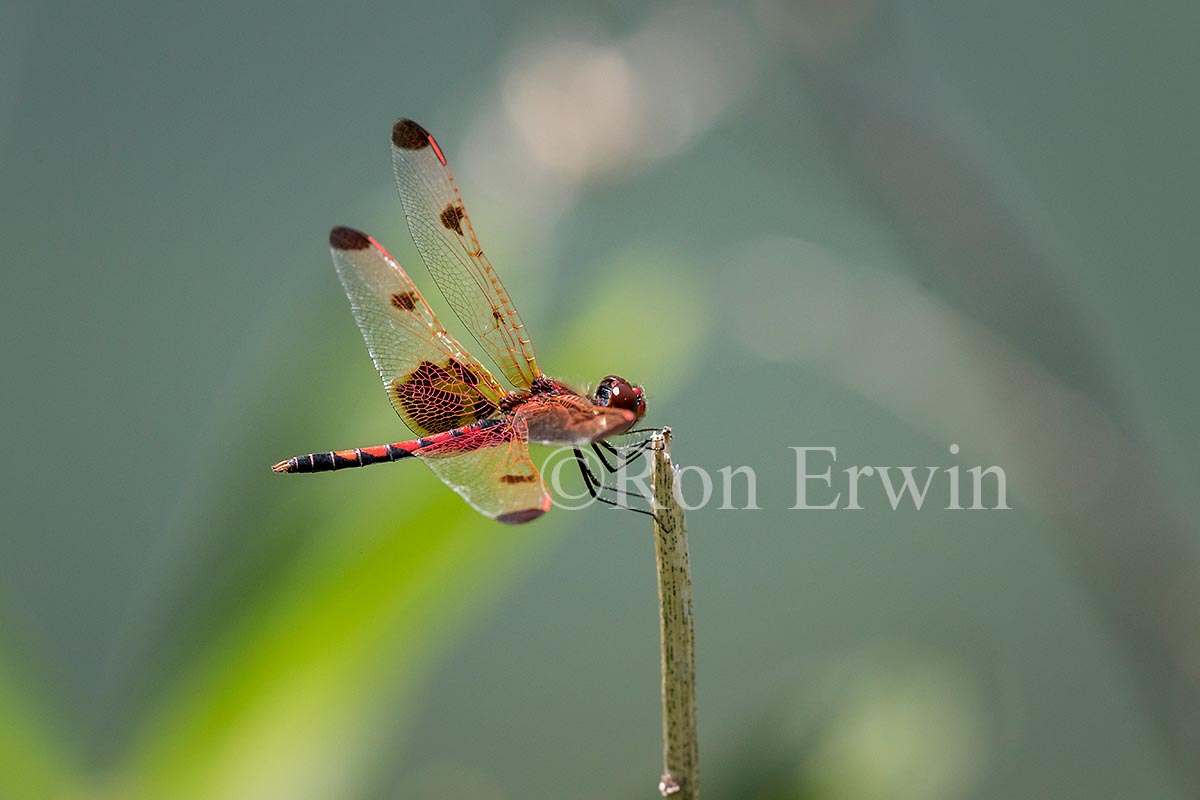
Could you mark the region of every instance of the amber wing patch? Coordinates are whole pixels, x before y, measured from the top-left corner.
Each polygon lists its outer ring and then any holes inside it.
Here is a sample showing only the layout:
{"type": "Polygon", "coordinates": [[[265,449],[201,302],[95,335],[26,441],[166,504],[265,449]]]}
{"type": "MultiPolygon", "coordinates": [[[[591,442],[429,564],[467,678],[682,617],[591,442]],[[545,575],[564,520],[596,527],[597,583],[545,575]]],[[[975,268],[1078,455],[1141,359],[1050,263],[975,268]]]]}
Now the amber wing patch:
{"type": "Polygon", "coordinates": [[[423,361],[409,375],[392,381],[390,390],[406,414],[423,429],[431,433],[445,431],[490,417],[498,411],[496,404],[477,389],[478,376],[453,358],[442,364],[437,364],[431,361],[423,361]]]}

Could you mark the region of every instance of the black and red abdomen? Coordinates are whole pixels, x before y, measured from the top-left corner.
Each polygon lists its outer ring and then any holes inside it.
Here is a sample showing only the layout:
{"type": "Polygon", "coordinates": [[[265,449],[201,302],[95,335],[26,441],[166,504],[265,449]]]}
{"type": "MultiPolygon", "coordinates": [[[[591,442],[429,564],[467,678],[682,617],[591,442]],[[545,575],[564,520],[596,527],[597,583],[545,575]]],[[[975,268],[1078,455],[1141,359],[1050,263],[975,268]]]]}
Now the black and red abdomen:
{"type": "Polygon", "coordinates": [[[274,472],[305,473],[336,470],[394,461],[404,458],[414,457],[413,451],[419,448],[418,440],[370,447],[326,452],[294,457],[273,466],[274,472]]]}
{"type": "Polygon", "coordinates": [[[305,473],[331,471],[433,454],[441,455],[458,450],[467,451],[483,446],[491,446],[503,439],[504,433],[497,439],[497,432],[504,419],[486,419],[472,424],[412,440],[371,447],[333,451],[297,456],[276,464],[271,468],[278,473],[305,473]]]}

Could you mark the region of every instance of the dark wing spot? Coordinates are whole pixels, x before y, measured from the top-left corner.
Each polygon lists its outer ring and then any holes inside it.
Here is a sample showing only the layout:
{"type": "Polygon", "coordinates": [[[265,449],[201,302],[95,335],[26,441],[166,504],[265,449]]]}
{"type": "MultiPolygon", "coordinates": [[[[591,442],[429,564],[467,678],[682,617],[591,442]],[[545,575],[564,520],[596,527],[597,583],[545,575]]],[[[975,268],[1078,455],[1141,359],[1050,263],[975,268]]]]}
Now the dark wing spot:
{"type": "Polygon", "coordinates": [[[392,143],[399,148],[409,150],[420,150],[430,145],[430,135],[424,128],[417,123],[407,119],[400,119],[394,124],[392,134],[392,143]]]}
{"type": "Polygon", "coordinates": [[[535,480],[535,476],[526,474],[505,474],[500,477],[500,482],[507,484],[515,484],[531,482],[535,480]]]}
{"type": "Polygon", "coordinates": [[[464,209],[460,206],[451,203],[444,208],[440,215],[440,219],[443,226],[449,230],[453,230],[460,235],[463,233],[461,223],[465,215],[464,209]]]}
{"type": "Polygon", "coordinates": [[[339,250],[359,250],[368,248],[371,244],[370,239],[366,234],[348,227],[336,227],[331,230],[329,238],[331,248],[339,250]]]}
{"type": "MultiPolygon", "coordinates": [[[[480,396],[472,406],[472,415],[474,419],[482,421],[486,420],[494,414],[498,409],[498,405],[486,397],[480,396]]],[[[499,422],[499,419],[494,422],[499,422]]]]}
{"type": "Polygon", "coordinates": [[[474,386],[478,385],[479,379],[475,373],[456,359],[450,359],[448,365],[467,386],[474,386]]]}
{"type": "Polygon", "coordinates": [[[434,433],[450,430],[493,415],[497,409],[496,403],[482,395],[477,387],[478,377],[455,359],[449,359],[444,366],[425,360],[406,377],[393,380],[389,388],[407,418],[413,421],[423,432],[434,433]]]}
{"type": "Polygon", "coordinates": [[[540,508],[530,508],[501,514],[496,517],[497,521],[507,524],[520,524],[528,522],[542,515],[545,511],[540,508]]]}
{"type": "Polygon", "coordinates": [[[406,311],[413,311],[415,308],[415,300],[412,292],[407,292],[399,293],[400,292],[391,294],[391,302],[394,307],[406,311]]]}

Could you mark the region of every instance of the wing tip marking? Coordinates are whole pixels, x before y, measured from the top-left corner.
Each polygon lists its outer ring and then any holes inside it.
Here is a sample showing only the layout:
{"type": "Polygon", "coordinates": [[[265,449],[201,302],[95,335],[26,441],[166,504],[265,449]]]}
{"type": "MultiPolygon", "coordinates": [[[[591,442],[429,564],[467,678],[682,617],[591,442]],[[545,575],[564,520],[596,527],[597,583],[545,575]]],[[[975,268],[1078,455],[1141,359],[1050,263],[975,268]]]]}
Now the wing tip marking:
{"type": "Polygon", "coordinates": [[[496,516],[496,520],[505,524],[515,525],[525,523],[533,520],[545,513],[546,509],[541,507],[535,507],[521,510],[503,513],[496,516]]]}
{"type": "Polygon", "coordinates": [[[370,247],[371,243],[370,237],[360,231],[348,227],[338,226],[330,230],[329,241],[331,248],[337,250],[361,250],[370,247]]]}
{"type": "Polygon", "coordinates": [[[392,131],[392,144],[398,148],[406,150],[420,150],[430,145],[432,138],[428,132],[420,124],[405,118],[401,118],[394,123],[392,131]]]}

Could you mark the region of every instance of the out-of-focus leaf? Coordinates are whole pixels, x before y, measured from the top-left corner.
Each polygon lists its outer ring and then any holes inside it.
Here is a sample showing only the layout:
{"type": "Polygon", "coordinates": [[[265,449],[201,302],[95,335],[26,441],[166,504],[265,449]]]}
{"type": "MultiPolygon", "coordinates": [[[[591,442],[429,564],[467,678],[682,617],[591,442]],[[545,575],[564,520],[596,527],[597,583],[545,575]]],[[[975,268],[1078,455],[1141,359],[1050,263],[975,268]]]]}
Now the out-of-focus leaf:
{"type": "Polygon", "coordinates": [[[300,562],[271,595],[246,612],[227,638],[175,687],[147,727],[126,772],[130,794],[147,797],[343,797],[369,774],[370,760],[381,756],[373,742],[388,739],[372,732],[389,724],[382,716],[395,705],[385,701],[411,689],[436,650],[471,608],[479,606],[551,528],[500,529],[463,508],[450,492],[400,522],[385,496],[377,495],[349,513],[337,513],[319,524],[327,536],[359,536],[363,547],[333,564],[316,557],[300,562]]]}
{"type": "Polygon", "coordinates": [[[54,798],[71,794],[77,782],[77,770],[72,758],[48,723],[48,714],[30,694],[30,687],[37,684],[26,676],[17,676],[10,662],[0,658],[0,798],[54,798]]]}

